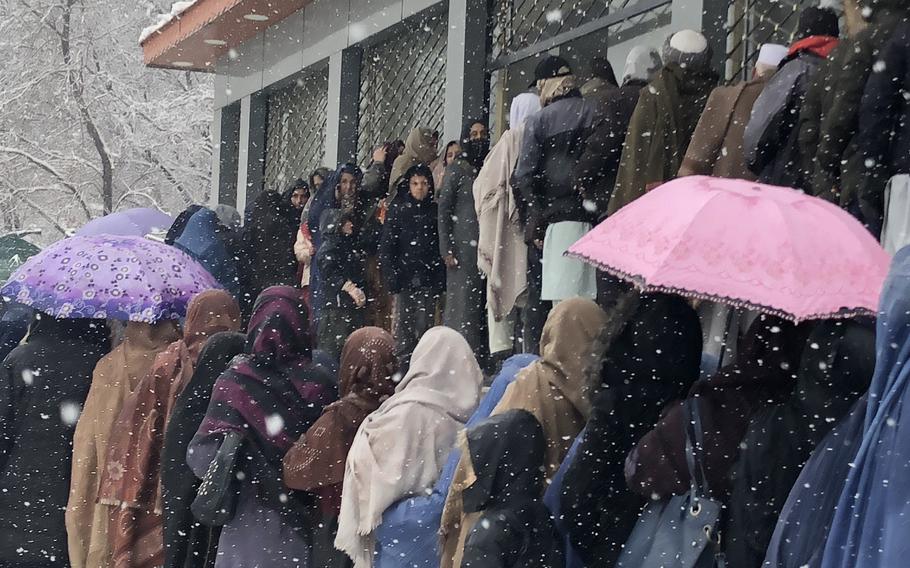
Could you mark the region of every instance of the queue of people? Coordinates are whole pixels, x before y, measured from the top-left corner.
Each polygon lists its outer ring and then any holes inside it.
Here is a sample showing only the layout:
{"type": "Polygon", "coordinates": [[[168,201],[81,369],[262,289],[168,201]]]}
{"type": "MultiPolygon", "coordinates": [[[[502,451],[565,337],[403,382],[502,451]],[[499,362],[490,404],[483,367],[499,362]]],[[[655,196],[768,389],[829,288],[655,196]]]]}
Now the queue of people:
{"type": "Polygon", "coordinates": [[[687,495],[696,484],[721,512],[689,566],[879,568],[901,565],[909,494],[900,479],[909,458],[899,409],[905,395],[909,248],[896,253],[877,317],[828,318],[795,324],[776,313],[742,312],[732,335],[733,360],[712,360],[705,303],[666,291],[643,293],[624,281],[564,253],[593,227],[665,182],[693,174],[786,184],[829,200],[856,217],[893,252],[909,241],[905,129],[910,3],[899,0],[845,0],[841,38],[839,14],[828,8],[805,8],[790,46],[762,45],[750,80],[720,87],[708,41],[696,30],[673,32],[659,49],[639,45],[630,52],[619,81],[607,60],[592,61],[593,78],[583,83],[567,61],[550,55],[537,65],[532,86],[512,99],[507,130],[494,144],[485,117],[466,120],[460,139],[440,145],[439,134],[418,124],[404,139],[382,142],[363,169],[351,163],[316,170],[256,196],[245,213],[194,206],[178,216],[165,241],[201,263],[222,287],[193,296],[182,321],[120,322],[34,316],[26,336],[0,365],[0,568],[302,567],[535,568],[640,566],[637,535],[649,503],[687,495]]]}

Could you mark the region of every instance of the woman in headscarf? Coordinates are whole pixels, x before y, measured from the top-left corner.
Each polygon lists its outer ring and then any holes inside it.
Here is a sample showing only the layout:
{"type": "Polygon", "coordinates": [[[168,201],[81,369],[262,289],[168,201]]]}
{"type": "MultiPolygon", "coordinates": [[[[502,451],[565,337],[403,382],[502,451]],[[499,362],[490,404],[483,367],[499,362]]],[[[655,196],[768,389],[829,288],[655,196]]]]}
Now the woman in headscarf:
{"type": "Polygon", "coordinates": [[[402,356],[410,353],[424,333],[432,326],[439,297],[445,288],[445,270],[439,254],[439,246],[437,206],[433,199],[432,173],[427,166],[420,164],[409,169],[403,180],[398,201],[392,204],[384,226],[379,250],[382,270],[388,290],[396,296],[395,334],[398,354],[402,356]]]}
{"type": "Polygon", "coordinates": [[[444,327],[436,327],[427,332],[420,341],[411,358],[408,371],[396,388],[394,394],[363,422],[356,435],[346,462],[338,530],[335,546],[353,559],[355,568],[367,568],[373,565],[374,541],[373,532],[382,519],[383,512],[399,499],[428,490],[436,480],[459,431],[477,406],[483,375],[469,345],[456,331],[444,327]]]}
{"type": "MultiPolygon", "coordinates": [[[[326,181],[322,191],[314,199],[308,213],[307,223],[315,254],[318,255],[323,242],[324,236],[321,231],[326,224],[324,218],[329,211],[336,210],[353,215],[355,227],[363,227],[364,209],[364,198],[361,191],[362,171],[352,163],[341,164],[326,181]]],[[[319,266],[318,263],[311,264],[310,281],[314,325],[319,323],[323,301],[319,266]]]]}
{"type": "Polygon", "coordinates": [[[435,187],[442,187],[445,172],[449,165],[463,152],[459,141],[455,140],[451,140],[446,145],[437,158],[431,165],[435,187]]]}
{"type": "Polygon", "coordinates": [[[510,127],[493,148],[481,168],[473,185],[474,204],[478,221],[477,266],[486,278],[486,303],[490,353],[494,355],[499,352],[511,350],[513,343],[512,338],[519,299],[527,292],[527,248],[524,241],[517,205],[511,185],[511,177],[518,159],[526,119],[540,109],[539,98],[531,93],[522,93],[513,99],[510,109],[510,127]]]}
{"type": "Polygon", "coordinates": [[[175,400],[192,377],[199,354],[206,340],[217,332],[240,330],[240,312],[236,300],[223,290],[209,290],[196,295],[188,305],[183,337],[157,356],[150,372],[141,379],[137,387],[126,399],[113,431],[105,464],[101,476],[98,503],[109,506],[112,564],[116,568],[153,568],[164,563],[164,549],[162,509],[160,490],[161,453],[166,425],[175,400]]]}
{"type": "Polygon", "coordinates": [[[283,191],[282,196],[296,211],[301,212],[309,201],[311,195],[309,186],[306,181],[301,178],[297,178],[291,182],[289,186],[283,191]]]}
{"type": "Polygon", "coordinates": [[[698,376],[702,347],[702,336],[697,312],[681,297],[661,294],[639,295],[634,291],[618,294],[612,305],[609,335],[616,337],[609,345],[600,377],[600,392],[595,396],[591,413],[573,461],[566,467],[560,506],[565,527],[576,550],[588,566],[612,566],[637,519],[643,500],[629,490],[624,477],[624,464],[628,453],[642,435],[657,422],[661,411],[667,403],[684,395],[698,376]]]}
{"type": "Polygon", "coordinates": [[[882,568],[906,565],[908,553],[908,521],[910,513],[906,472],[910,450],[909,422],[902,416],[903,405],[907,402],[910,368],[906,363],[910,347],[910,295],[907,290],[910,279],[910,247],[905,247],[896,254],[881,294],[876,334],[876,365],[868,395],[862,441],[850,468],[837,505],[821,564],[826,568],[882,568]]]}
{"type": "Polygon", "coordinates": [[[220,528],[204,526],[195,520],[190,507],[197,494],[200,483],[186,463],[187,448],[204,417],[217,378],[226,370],[233,358],[243,352],[245,340],[243,334],[232,332],[220,332],[210,337],[201,351],[192,377],[175,402],[165,430],[161,461],[161,489],[164,519],[165,568],[184,568],[188,566],[204,566],[200,561],[193,564],[191,559],[210,559],[203,568],[209,568],[213,566],[220,528]]]}
{"type": "Polygon", "coordinates": [[[364,420],[395,392],[395,385],[392,378],[397,371],[397,362],[394,352],[394,340],[387,331],[374,327],[367,327],[357,331],[349,337],[342,352],[339,384],[341,399],[325,408],[322,415],[297,442],[284,458],[285,481],[289,488],[312,492],[320,497],[322,515],[321,528],[314,536],[314,554],[311,565],[320,567],[345,566],[347,557],[333,547],[340,509],[346,459],[357,432],[364,420]]]}
{"type": "Polygon", "coordinates": [[[445,182],[438,194],[438,224],[440,253],[447,268],[445,313],[442,323],[463,335],[484,366],[487,361],[488,346],[486,340],[485,287],[477,262],[478,223],[473,194],[473,183],[489,150],[489,140],[485,123],[479,120],[470,120],[465,123],[461,140],[462,153],[446,170],[445,182]]]}
{"type": "Polygon", "coordinates": [[[868,389],[875,363],[874,328],[868,320],[829,320],[819,323],[810,335],[802,355],[796,386],[786,402],[772,406],[754,415],[741,445],[740,458],[732,470],[732,490],[728,504],[729,519],[722,541],[730,565],[745,568],[761,568],[780,511],[802,467],[817,444],[848,412],[859,396],[868,389]]]}
{"type": "MultiPolygon", "coordinates": [[[[697,398],[704,436],[703,463],[707,484],[716,498],[723,498],[729,490],[728,472],[738,456],[739,447],[753,414],[766,405],[784,401],[794,386],[799,361],[805,342],[807,326],[798,327],[779,317],[761,314],[753,323],[739,347],[735,364],[710,377],[696,382],[685,398],[697,398]]],[[[689,471],[686,459],[686,445],[684,400],[674,400],[664,410],[660,420],[651,431],[645,434],[628,457],[625,474],[631,490],[645,497],[656,495],[663,497],[686,493],[691,487],[689,471]]]]}
{"type": "Polygon", "coordinates": [[[203,207],[203,206],[196,204],[188,206],[188,207],[178,215],[167,232],[164,240],[165,244],[172,245],[182,233],[191,217],[203,207]]]}
{"type": "MultiPolygon", "coordinates": [[[[608,315],[589,299],[574,298],[560,303],[551,312],[543,331],[540,348],[541,357],[523,370],[506,391],[492,415],[496,415],[514,409],[527,410],[537,418],[542,425],[546,444],[544,468],[546,479],[552,478],[573,441],[584,425],[591,408],[589,388],[600,372],[604,351],[604,329],[608,323],[608,315]]],[[[477,519],[477,514],[468,515],[463,508],[463,492],[471,483],[471,475],[467,457],[463,452],[446,501],[440,529],[444,544],[441,566],[459,568],[465,540],[477,519]]]]}
{"type": "Polygon", "coordinates": [[[418,164],[430,165],[436,158],[436,150],[438,134],[430,128],[419,127],[413,129],[408,135],[403,152],[394,161],[389,178],[389,189],[390,199],[394,199],[396,194],[399,183],[409,169],[418,164]]]}
{"type": "Polygon", "coordinates": [[[248,315],[252,303],[265,288],[275,285],[291,285],[295,283],[297,268],[297,263],[293,248],[299,226],[299,213],[279,194],[273,191],[263,191],[256,198],[250,210],[249,217],[243,229],[242,241],[243,253],[241,257],[241,278],[244,283],[244,293],[241,299],[241,305],[244,309],[244,314],[248,315]]]}
{"type": "Polygon", "coordinates": [[[553,519],[541,499],[543,489],[545,442],[543,430],[537,419],[529,412],[515,409],[494,416],[468,431],[462,444],[464,453],[469,455],[473,481],[463,492],[463,501],[465,513],[479,513],[480,517],[468,537],[465,546],[463,565],[467,568],[563,568],[564,563],[561,544],[553,519]]]}
{"type": "Polygon", "coordinates": [[[119,416],[125,401],[137,388],[141,379],[148,373],[158,354],[179,338],[177,323],[172,320],[163,320],[155,324],[129,322],[126,326],[122,342],[109,354],[100,360],[94,370],[91,387],[73,436],[73,460],[70,493],[66,513],[66,523],[70,561],[72,568],[107,568],[111,562],[109,523],[109,507],[98,502],[98,491],[115,422],[119,416]]]}
{"type": "Polygon", "coordinates": [[[315,511],[311,496],[288,490],[283,482],[282,459],[297,438],[313,424],[324,408],[336,398],[336,390],[331,376],[321,368],[312,364],[307,310],[297,289],[285,286],[267,288],[257,299],[248,328],[246,354],[235,361],[217,380],[206,415],[189,447],[186,460],[198,478],[204,477],[227,434],[239,434],[243,440],[235,466],[242,475],[238,500],[232,518],[224,525],[219,541],[215,568],[287,567],[306,566],[310,555],[309,536],[315,511]]]}
{"type": "Polygon", "coordinates": [[[221,223],[216,213],[210,209],[203,207],[190,218],[183,232],[174,242],[174,246],[185,252],[202,264],[211,275],[223,286],[236,296],[240,294],[239,268],[237,260],[238,252],[232,230],[221,223]]]}
{"type": "Polygon", "coordinates": [[[34,316],[26,342],[13,349],[0,366],[0,567],[64,568],[70,565],[66,549],[64,512],[69,491],[73,427],[90,388],[92,372],[100,357],[109,350],[108,329],[102,320],[80,319],[56,319],[46,315],[34,316]]]}

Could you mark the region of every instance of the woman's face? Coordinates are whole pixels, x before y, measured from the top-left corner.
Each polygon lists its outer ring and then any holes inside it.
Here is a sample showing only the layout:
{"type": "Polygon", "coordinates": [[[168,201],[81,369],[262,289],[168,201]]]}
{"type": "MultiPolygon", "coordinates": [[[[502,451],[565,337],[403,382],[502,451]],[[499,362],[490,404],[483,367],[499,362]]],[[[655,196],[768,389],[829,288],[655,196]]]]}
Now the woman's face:
{"type": "Polygon", "coordinates": [[[315,187],[316,190],[319,190],[323,184],[324,180],[321,176],[317,175],[313,175],[312,182],[315,187]]]}
{"type": "Polygon", "coordinates": [[[418,201],[423,201],[429,195],[429,181],[426,177],[419,175],[414,175],[410,178],[409,185],[409,191],[411,196],[418,201]]]}
{"type": "Polygon", "coordinates": [[[449,146],[447,149],[445,157],[445,163],[449,164],[461,154],[462,150],[459,144],[456,143],[449,146]]]}
{"type": "Polygon", "coordinates": [[[469,134],[470,140],[482,140],[488,138],[488,134],[486,125],[479,123],[475,123],[471,126],[469,134]]]}

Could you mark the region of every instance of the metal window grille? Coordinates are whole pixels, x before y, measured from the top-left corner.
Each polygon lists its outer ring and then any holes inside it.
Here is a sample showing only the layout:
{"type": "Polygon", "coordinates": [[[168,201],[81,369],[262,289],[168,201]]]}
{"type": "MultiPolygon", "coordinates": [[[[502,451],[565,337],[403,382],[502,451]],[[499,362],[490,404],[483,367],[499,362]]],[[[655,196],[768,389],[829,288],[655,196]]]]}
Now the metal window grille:
{"type": "Polygon", "coordinates": [[[406,138],[409,131],[415,127],[428,127],[442,132],[444,114],[447,31],[447,17],[445,13],[429,13],[401,23],[388,40],[364,48],[361,70],[358,145],[358,156],[361,163],[367,162],[372,147],[386,140],[406,138]]]}
{"type": "Polygon", "coordinates": [[[812,0],[736,0],[730,5],[728,13],[726,66],[726,79],[731,82],[747,78],[756,60],[762,44],[771,42],[788,45],[791,41],[797,25],[800,10],[812,4],[812,0]]]}
{"type": "Polygon", "coordinates": [[[307,70],[292,83],[269,94],[267,102],[267,119],[265,165],[265,178],[266,188],[281,190],[298,176],[306,179],[311,171],[323,164],[327,103],[328,71],[326,64],[313,69],[307,70]]]}

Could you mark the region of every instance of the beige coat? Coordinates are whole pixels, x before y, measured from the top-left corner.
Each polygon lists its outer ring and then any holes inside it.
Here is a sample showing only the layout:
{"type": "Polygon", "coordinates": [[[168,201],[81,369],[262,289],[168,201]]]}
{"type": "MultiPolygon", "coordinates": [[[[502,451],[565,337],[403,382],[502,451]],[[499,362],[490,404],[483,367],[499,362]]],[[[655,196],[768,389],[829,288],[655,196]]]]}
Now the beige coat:
{"type": "Polygon", "coordinates": [[[713,90],[709,97],[679,170],[678,177],[693,175],[709,175],[717,177],[756,180],[755,175],[746,167],[743,149],[743,135],[749,120],[754,103],[766,85],[767,76],[732,86],[719,87],[713,90]]]}
{"type": "Polygon", "coordinates": [[[95,369],[89,393],[74,433],[71,489],[65,517],[71,568],[107,568],[112,560],[108,531],[109,507],[97,503],[101,472],[106,463],[106,457],[113,426],[121,411],[125,400],[150,369],[158,353],[180,338],[176,324],[170,320],[154,325],[132,322],[127,325],[123,342],[109,354],[100,360],[95,369]]]}

